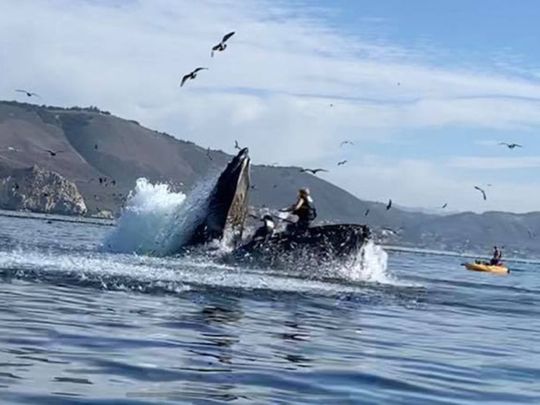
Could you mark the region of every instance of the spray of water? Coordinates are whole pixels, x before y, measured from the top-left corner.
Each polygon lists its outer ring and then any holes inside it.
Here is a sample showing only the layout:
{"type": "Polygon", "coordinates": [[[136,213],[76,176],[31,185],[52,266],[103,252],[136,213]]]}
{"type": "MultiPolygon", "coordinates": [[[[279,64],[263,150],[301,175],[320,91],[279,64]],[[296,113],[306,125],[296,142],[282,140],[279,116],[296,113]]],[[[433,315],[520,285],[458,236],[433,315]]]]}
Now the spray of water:
{"type": "Polygon", "coordinates": [[[185,194],[172,192],[166,184],[152,184],[142,177],[136,181],[136,186],[128,197],[126,206],[115,228],[106,238],[104,242],[104,248],[109,251],[129,253],[133,252],[140,253],[150,253],[160,250],[160,234],[172,221],[176,213],[182,205],[185,199],[185,194]]]}
{"type": "Polygon", "coordinates": [[[152,252],[156,255],[170,255],[176,253],[179,247],[183,246],[192,234],[204,215],[206,215],[208,208],[208,198],[214,187],[217,180],[217,175],[200,182],[189,194],[183,203],[177,207],[172,217],[157,235],[156,242],[158,248],[152,252]]]}
{"type": "Polygon", "coordinates": [[[395,280],[389,275],[387,268],[387,253],[379,246],[370,241],[361,248],[361,249],[356,258],[351,261],[350,265],[341,268],[342,275],[352,281],[364,281],[381,283],[386,284],[394,284],[395,280]]]}
{"type": "Polygon", "coordinates": [[[179,247],[185,244],[187,238],[192,234],[200,219],[206,213],[208,197],[215,184],[216,180],[215,176],[199,183],[187,198],[183,193],[175,193],[165,184],[153,184],[143,178],[137,180],[135,188],[129,195],[126,206],[115,228],[106,238],[103,244],[103,250],[118,253],[130,253],[149,254],[157,256],[169,255],[175,253],[179,247]]]}
{"type": "MultiPolygon", "coordinates": [[[[166,184],[152,184],[145,179],[138,179],[135,188],[130,194],[126,207],[116,227],[107,237],[103,245],[106,251],[118,253],[129,253],[150,254],[154,256],[165,256],[173,253],[185,243],[187,237],[192,234],[201,217],[206,214],[208,197],[215,184],[217,176],[200,183],[186,198],[185,194],[172,192],[166,184]]],[[[307,274],[312,278],[336,278],[354,281],[364,281],[382,283],[395,283],[387,271],[387,253],[380,247],[369,241],[361,250],[356,257],[352,257],[346,265],[333,265],[317,268],[306,263],[308,269],[307,274]]],[[[225,236],[224,240],[211,243],[204,249],[201,256],[208,259],[208,265],[212,266],[221,255],[228,253],[230,249],[225,236]]],[[[296,262],[291,264],[290,275],[294,275],[301,259],[296,257],[296,262]]],[[[289,272],[281,271],[281,275],[289,272]]]]}

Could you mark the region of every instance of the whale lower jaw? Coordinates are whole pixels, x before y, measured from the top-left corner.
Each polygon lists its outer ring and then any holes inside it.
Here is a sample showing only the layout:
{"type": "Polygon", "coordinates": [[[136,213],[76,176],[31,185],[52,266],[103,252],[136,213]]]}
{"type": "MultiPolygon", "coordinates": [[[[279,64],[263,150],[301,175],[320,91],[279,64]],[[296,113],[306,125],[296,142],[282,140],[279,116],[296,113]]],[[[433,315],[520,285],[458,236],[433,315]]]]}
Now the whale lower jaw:
{"type": "Polygon", "coordinates": [[[206,212],[200,219],[192,235],[188,238],[186,244],[180,248],[208,243],[213,240],[221,240],[227,235],[227,243],[236,246],[241,241],[248,209],[248,195],[250,183],[250,161],[248,149],[244,148],[236,155],[223,171],[219,177],[206,202],[206,212]]]}

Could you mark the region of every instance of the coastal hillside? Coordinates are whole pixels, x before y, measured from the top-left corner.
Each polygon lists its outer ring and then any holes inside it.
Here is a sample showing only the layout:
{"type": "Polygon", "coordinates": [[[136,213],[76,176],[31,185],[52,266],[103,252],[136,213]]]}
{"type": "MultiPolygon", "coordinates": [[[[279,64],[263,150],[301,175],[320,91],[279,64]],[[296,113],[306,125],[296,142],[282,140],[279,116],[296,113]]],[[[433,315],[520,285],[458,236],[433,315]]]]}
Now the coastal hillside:
{"type": "MultiPolygon", "coordinates": [[[[146,176],[150,181],[169,183],[173,188],[187,193],[199,181],[221,170],[232,156],[221,151],[207,150],[191,142],[178,139],[182,134],[169,135],[148,129],[135,121],[120,118],[94,107],[86,108],[63,108],[4,101],[0,103],[0,177],[7,178],[13,171],[34,167],[57,174],[74,184],[84,199],[87,216],[107,212],[118,215],[137,178],[146,176]]],[[[488,249],[494,244],[502,244],[516,253],[540,252],[540,213],[518,214],[491,212],[483,214],[463,213],[443,216],[411,212],[395,208],[387,211],[383,203],[364,201],[342,189],[313,175],[303,173],[296,167],[261,166],[254,164],[252,174],[251,205],[258,207],[280,208],[291,204],[299,187],[308,186],[313,192],[321,221],[367,223],[375,228],[378,236],[387,243],[428,248],[475,251],[488,249]]]]}

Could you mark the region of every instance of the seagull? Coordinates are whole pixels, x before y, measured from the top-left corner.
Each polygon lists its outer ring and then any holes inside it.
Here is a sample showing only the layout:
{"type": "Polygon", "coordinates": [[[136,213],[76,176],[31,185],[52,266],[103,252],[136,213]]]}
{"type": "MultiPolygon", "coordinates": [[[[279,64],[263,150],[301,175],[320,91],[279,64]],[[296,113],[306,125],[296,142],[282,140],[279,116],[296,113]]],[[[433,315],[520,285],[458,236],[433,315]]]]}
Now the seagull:
{"type": "Polygon", "coordinates": [[[235,149],[241,150],[242,149],[239,144],[237,140],[234,141],[235,145],[235,149]]]}
{"type": "Polygon", "coordinates": [[[442,209],[446,208],[448,205],[448,203],[444,203],[441,208],[442,209]]]}
{"type": "Polygon", "coordinates": [[[368,216],[370,212],[370,209],[369,208],[365,210],[364,215],[364,216],[368,216]]]}
{"type": "Polygon", "coordinates": [[[17,89],[14,91],[26,94],[27,97],[31,97],[33,96],[40,97],[39,94],[23,89],[17,89]]]}
{"type": "Polygon", "coordinates": [[[392,201],[390,198],[386,206],[386,210],[390,210],[392,206],[392,201]]]}
{"type": "Polygon", "coordinates": [[[339,166],[346,164],[348,161],[349,160],[341,160],[343,161],[340,161],[336,164],[339,166]]]}
{"type": "Polygon", "coordinates": [[[236,33],[234,32],[230,32],[223,37],[220,43],[212,47],[211,57],[213,57],[215,52],[217,51],[220,52],[225,50],[227,46],[226,41],[236,33]]]}
{"type": "Polygon", "coordinates": [[[509,149],[513,149],[517,147],[522,148],[522,145],[514,143],[512,143],[500,142],[499,145],[503,145],[508,147],[509,149]]]}
{"type": "Polygon", "coordinates": [[[315,174],[319,172],[327,172],[329,171],[321,168],[312,169],[306,168],[302,168],[301,167],[300,172],[305,173],[305,172],[309,172],[313,174],[315,174]]]}
{"type": "Polygon", "coordinates": [[[181,87],[184,85],[187,80],[192,80],[196,78],[197,77],[197,73],[202,70],[208,70],[208,68],[203,67],[199,67],[197,68],[191,72],[183,76],[180,86],[181,87]]]}
{"type": "Polygon", "coordinates": [[[44,151],[48,152],[50,155],[50,157],[55,157],[58,153],[62,153],[66,151],[64,150],[55,151],[47,149],[44,149],[44,151]]]}
{"type": "Polygon", "coordinates": [[[340,144],[340,148],[341,147],[347,144],[354,145],[354,143],[352,141],[346,140],[344,142],[343,140],[340,144]]]}
{"type": "Polygon", "coordinates": [[[206,154],[209,159],[210,160],[212,161],[213,160],[210,153],[210,148],[208,148],[206,152],[206,154]]]}
{"type": "Polygon", "coordinates": [[[474,190],[475,189],[482,193],[483,199],[486,200],[487,200],[487,196],[484,190],[481,188],[477,186],[474,186],[474,190]]]}

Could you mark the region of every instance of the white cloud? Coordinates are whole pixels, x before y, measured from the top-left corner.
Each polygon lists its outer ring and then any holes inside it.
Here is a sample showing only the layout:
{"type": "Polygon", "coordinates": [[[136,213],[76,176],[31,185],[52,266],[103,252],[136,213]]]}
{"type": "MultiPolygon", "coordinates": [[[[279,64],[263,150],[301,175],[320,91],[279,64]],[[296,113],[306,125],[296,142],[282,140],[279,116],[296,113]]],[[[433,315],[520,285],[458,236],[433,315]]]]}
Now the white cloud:
{"type": "Polygon", "coordinates": [[[523,169],[540,168],[540,157],[536,156],[514,157],[485,157],[474,156],[470,157],[458,157],[450,159],[447,163],[448,166],[457,168],[481,170],[494,170],[523,169]]]}
{"type": "MultiPolygon", "coordinates": [[[[286,164],[317,164],[331,157],[342,138],[368,142],[399,135],[400,130],[459,125],[475,128],[510,129],[540,128],[540,83],[516,77],[477,70],[444,69],[422,61],[421,55],[390,44],[372,43],[340,33],[325,23],[316,9],[300,10],[281,2],[237,0],[183,2],[172,0],[108,1],[23,0],[3,3],[0,17],[1,65],[0,98],[16,98],[13,88],[28,87],[44,95],[43,103],[60,105],[95,105],[148,126],[203,145],[232,151],[233,139],[250,146],[255,161],[270,163],[276,161],[286,164]],[[229,29],[237,32],[226,51],[210,58],[210,48],[229,29]],[[178,86],[181,75],[198,65],[211,68],[181,90],[178,86]]],[[[349,167],[348,176],[329,176],[362,197],[369,188],[369,198],[383,199],[400,184],[406,204],[421,205],[424,199],[422,184],[438,185],[429,191],[439,200],[445,192],[456,192],[462,181],[449,173],[438,176],[433,162],[419,162],[403,159],[389,168],[383,164],[349,167]],[[396,168],[410,174],[411,182],[404,182],[396,168]]],[[[520,205],[504,201],[499,209],[520,205]]],[[[365,164],[360,147],[355,158],[365,164]]],[[[460,208],[466,208],[470,202],[464,197],[460,208]]],[[[457,160],[453,162],[472,166],[471,162],[457,160]]]]}
{"type": "Polygon", "coordinates": [[[385,200],[391,197],[397,205],[408,206],[419,206],[434,209],[447,202],[449,210],[463,210],[479,212],[504,209],[519,212],[537,211],[540,199],[540,184],[538,180],[528,184],[519,184],[505,180],[498,180],[491,186],[486,185],[491,182],[491,177],[486,174],[472,177],[462,174],[457,174],[451,171],[445,166],[432,161],[413,159],[406,159],[397,161],[375,156],[365,157],[361,163],[348,169],[351,171],[335,171],[330,178],[342,184],[347,188],[357,190],[357,195],[365,199],[385,200]],[[475,184],[485,188],[488,197],[487,202],[483,200],[479,192],[474,189],[475,184]]]}

